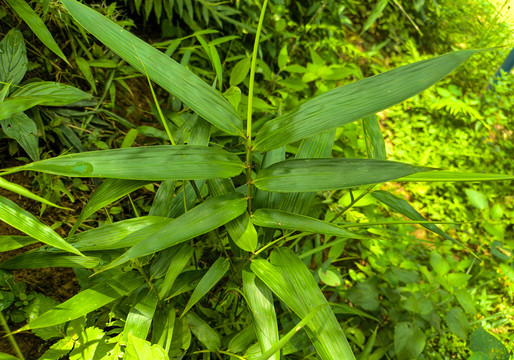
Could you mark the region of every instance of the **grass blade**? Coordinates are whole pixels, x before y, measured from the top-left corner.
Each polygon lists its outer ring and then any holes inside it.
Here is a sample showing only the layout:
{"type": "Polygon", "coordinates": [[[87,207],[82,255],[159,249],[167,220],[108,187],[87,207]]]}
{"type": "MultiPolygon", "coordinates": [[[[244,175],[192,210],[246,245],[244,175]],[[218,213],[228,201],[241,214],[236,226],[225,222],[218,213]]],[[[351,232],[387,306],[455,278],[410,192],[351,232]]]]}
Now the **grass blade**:
{"type": "Polygon", "coordinates": [[[237,156],[221,149],[199,146],[163,146],[157,146],[117,149],[71,154],[32,163],[7,170],[4,174],[27,170],[42,172],[73,177],[97,177],[152,181],[165,180],[187,180],[230,177],[235,176],[242,172],[244,166],[237,156]]]}
{"type": "Polygon", "coordinates": [[[49,245],[65,251],[73,253],[77,255],[84,256],[81,252],[69,244],[48,226],[38,221],[35,216],[26,211],[10,200],[0,196],[0,219],[17,229],[38,240],[49,245]]]}
{"type": "Polygon", "coordinates": [[[221,226],[240,215],[246,210],[246,199],[240,194],[234,192],[226,195],[210,199],[182,215],[158,231],[138,243],[121,256],[106,267],[105,269],[111,268],[122,264],[125,262],[138,257],[148,255],[181,243],[190,239],[208,232],[221,226]]]}
{"type": "Polygon", "coordinates": [[[69,235],[70,236],[76,231],[83,221],[90,217],[94,213],[105,206],[115,201],[129,193],[138,189],[149,183],[147,181],[116,179],[107,179],[100,185],[91,197],[71,229],[69,235]]]}
{"type": "Polygon", "coordinates": [[[327,301],[310,272],[301,260],[289,248],[279,248],[274,250],[271,256],[272,264],[263,259],[257,259],[252,262],[251,269],[273,292],[303,320],[317,307],[323,308],[316,312],[311,321],[307,324],[306,331],[309,336],[321,359],[328,360],[355,359],[354,355],[338,322],[332,309],[326,305],[327,301]]]}
{"type": "Polygon", "coordinates": [[[306,102],[293,111],[266,123],[257,134],[254,145],[256,150],[263,151],[271,150],[316,134],[320,132],[338,127],[376,113],[403,101],[415,95],[436,83],[478,51],[474,50],[462,50],[411,64],[331,90],[306,102]]]}
{"type": "Polygon", "coordinates": [[[61,267],[84,268],[93,268],[99,265],[101,253],[94,253],[99,257],[96,257],[89,253],[87,258],[82,256],[71,255],[47,251],[37,251],[33,252],[26,252],[10,259],[4,262],[0,263],[0,268],[9,269],[24,269],[28,268],[33,269],[40,268],[61,267]]]}
{"type": "Polygon", "coordinates": [[[123,333],[124,340],[128,340],[130,335],[143,339],[147,338],[158,301],[158,297],[156,291],[152,288],[144,288],[138,295],[137,300],[132,306],[126,318],[123,333]]]}
{"type": "Polygon", "coordinates": [[[0,236],[0,252],[3,252],[17,249],[37,242],[39,241],[29,236],[9,235],[0,236]]]}
{"type": "MultiPolygon", "coordinates": [[[[254,332],[259,341],[259,345],[262,353],[266,352],[270,348],[279,341],[279,337],[277,319],[271,290],[258,278],[250,271],[243,270],[243,291],[252,315],[254,332]]],[[[271,356],[271,360],[280,360],[280,352],[277,352],[271,356]]]]}
{"type": "Polygon", "coordinates": [[[187,312],[186,317],[187,321],[191,329],[191,331],[196,337],[206,348],[212,352],[217,352],[221,346],[221,342],[220,335],[202,319],[198,315],[193,312],[187,312]]]}
{"type": "Polygon", "coordinates": [[[20,185],[10,182],[0,177],[0,187],[18,194],[47,205],[63,209],[69,209],[55,204],[31,192],[20,185]]]}
{"type": "Polygon", "coordinates": [[[170,290],[178,276],[181,274],[184,268],[188,263],[194,252],[194,248],[186,244],[181,244],[183,245],[176,246],[170,249],[174,252],[171,258],[170,263],[163,281],[158,288],[159,296],[161,299],[167,297],[170,290]]]}
{"type": "Polygon", "coordinates": [[[383,160],[387,159],[385,144],[383,135],[380,128],[378,121],[375,115],[371,115],[362,119],[364,134],[365,139],[368,158],[383,160]]]}
{"type": "Polygon", "coordinates": [[[260,172],[256,177],[254,181],[256,187],[262,190],[280,192],[308,192],[341,189],[373,184],[394,180],[410,174],[433,170],[430,168],[412,165],[399,162],[369,159],[339,159],[301,159],[289,160],[274,164],[260,172]]]}
{"type": "Polygon", "coordinates": [[[50,32],[44,23],[34,11],[27,3],[25,0],[6,0],[7,2],[24,21],[45,46],[53,52],[63,60],[69,65],[70,65],[62,51],[52,36],[50,32]]]}
{"type": "Polygon", "coordinates": [[[184,310],[182,313],[181,318],[186,313],[203,297],[216,285],[229,269],[230,264],[228,259],[221,257],[208,269],[206,274],[202,278],[196,287],[188,301],[184,310]]]}
{"type": "Polygon", "coordinates": [[[259,226],[280,229],[284,229],[296,231],[317,233],[348,238],[361,239],[368,239],[368,238],[360,235],[340,228],[335,225],[310,217],[273,209],[258,209],[251,217],[254,224],[259,226]]]}
{"type": "Polygon", "coordinates": [[[21,328],[15,331],[15,333],[27,330],[40,328],[57,325],[83,316],[121,297],[129,294],[137,288],[144,284],[144,280],[139,273],[133,271],[121,273],[90,288],[82,291],[78,294],[63,303],[48,311],[21,328]]]}
{"type": "MultiPolygon", "coordinates": [[[[390,208],[412,220],[417,221],[421,221],[425,222],[427,220],[406,201],[386,191],[379,190],[371,193],[371,196],[386,205],[390,208]]],[[[472,254],[478,259],[478,256],[473,253],[470,249],[460,242],[444,232],[436,225],[434,224],[421,223],[420,225],[433,232],[461,247],[465,249],[472,254]]]]}
{"type": "Polygon", "coordinates": [[[228,101],[225,100],[221,94],[213,89],[193,73],[150,45],[136,37],[96,11],[73,0],[63,0],[62,2],[71,14],[80,24],[108,47],[140,72],[144,74],[144,68],[146,68],[149,78],[163,88],[176,96],[202,117],[220,129],[232,135],[244,136],[242,121],[228,101]]]}

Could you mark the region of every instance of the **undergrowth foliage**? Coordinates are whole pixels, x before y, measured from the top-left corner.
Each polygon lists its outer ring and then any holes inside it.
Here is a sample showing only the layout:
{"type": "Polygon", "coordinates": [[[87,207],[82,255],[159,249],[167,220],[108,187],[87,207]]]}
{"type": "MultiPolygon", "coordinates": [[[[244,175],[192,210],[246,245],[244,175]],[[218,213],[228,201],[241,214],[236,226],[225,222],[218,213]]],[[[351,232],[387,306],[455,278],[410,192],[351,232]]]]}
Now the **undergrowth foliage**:
{"type": "MultiPolygon", "coordinates": [[[[4,251],[37,242],[46,244],[1,263],[1,269],[73,267],[83,290],[64,303],[55,305],[38,296],[40,307],[17,332],[31,330],[47,338],[60,338],[41,359],[56,359],[69,355],[73,359],[130,359],[211,358],[268,359],[318,357],[322,359],[379,359],[385,356],[411,360],[421,355],[425,346],[433,346],[425,331],[429,325],[442,332],[440,313],[445,312],[450,335],[440,336],[441,343],[452,336],[469,343],[472,351],[504,360],[508,350],[480,326],[472,332],[467,317],[477,313],[466,286],[471,275],[450,272],[452,267],[472,269],[481,265],[476,249],[428,220],[393,189],[378,189],[377,185],[390,181],[395,184],[512,181],[512,175],[465,171],[454,171],[388,160],[384,138],[375,114],[412,97],[434,85],[481,50],[462,50],[415,62],[339,87],[336,82],[351,74],[359,77],[358,69],[350,65],[329,67],[312,48],[307,67],[290,65],[287,45],[278,52],[278,68],[285,73],[281,86],[307,92],[307,84],[326,78],[335,82],[306,101],[291,100],[284,96],[285,112],[258,98],[255,82],[257,68],[266,80],[266,65],[258,56],[267,1],[262,5],[251,56],[239,56],[228,81],[217,48],[229,39],[207,42],[204,30],[194,34],[215,74],[211,85],[185,66],[169,58],[175,43],[167,43],[167,54],[159,51],[100,13],[74,0],[62,0],[62,4],[79,24],[148,80],[154,102],[153,107],[165,130],[159,134],[171,144],[133,147],[128,131],[122,147],[78,152],[39,160],[37,137],[22,131],[36,124],[26,113],[36,106],[80,105],[92,96],[75,88],[47,82],[20,83],[27,68],[23,37],[14,29],[0,42],[0,75],[3,85],[0,118],[5,134],[24,148],[34,162],[2,170],[1,187],[51,206],[56,205],[5,179],[10,174],[25,171],[69,177],[103,179],[65,238],[12,201],[0,196],[0,219],[28,235],[2,238],[4,251]],[[397,244],[387,253],[380,244],[414,223],[453,246],[460,262],[430,251],[429,261],[435,275],[408,258],[399,264],[394,255],[406,249],[397,244]],[[134,205],[134,217],[90,228],[83,223],[102,208],[139,189],[158,183],[158,189],[147,212],[140,214],[134,205]],[[339,146],[341,126],[353,124],[364,140],[367,158],[352,156],[332,157],[332,150],[339,146]],[[337,265],[347,244],[362,244],[354,256],[367,262],[360,269],[370,277],[362,279],[353,268],[342,276],[337,265]],[[348,215],[362,204],[380,204],[410,220],[393,223],[387,215],[364,211],[358,215],[348,215]],[[182,114],[178,121],[168,121],[152,82],[173,96],[172,106],[182,114]],[[382,313],[381,303],[392,304],[400,301],[408,316],[382,313]],[[387,273],[388,284],[379,284],[374,272],[387,273]],[[335,192],[339,197],[324,215],[320,210],[321,204],[332,204],[335,192]],[[349,289],[344,288],[346,275],[357,283],[349,289]]],[[[479,117],[455,91],[438,88],[438,94],[448,99],[438,107],[479,117]]],[[[95,84],[87,61],[76,61],[94,91],[95,84]]],[[[224,20],[223,8],[210,9],[203,3],[207,15],[224,20]]],[[[25,2],[8,0],[24,19],[25,2]]],[[[62,58],[49,38],[42,42],[62,58]]],[[[417,248],[413,256],[429,253],[417,248]]],[[[481,196],[468,192],[475,201],[481,196]]]]}

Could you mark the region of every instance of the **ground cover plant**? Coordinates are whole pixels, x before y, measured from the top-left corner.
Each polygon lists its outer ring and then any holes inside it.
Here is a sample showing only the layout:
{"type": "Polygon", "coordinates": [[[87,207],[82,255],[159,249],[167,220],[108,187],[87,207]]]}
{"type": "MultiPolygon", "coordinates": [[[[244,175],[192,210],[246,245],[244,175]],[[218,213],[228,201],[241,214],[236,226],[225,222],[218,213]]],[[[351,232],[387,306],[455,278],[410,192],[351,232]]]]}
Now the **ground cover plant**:
{"type": "MultiPolygon", "coordinates": [[[[42,358],[119,358],[241,358],[309,358],[338,359],[394,357],[404,359],[419,357],[427,341],[424,331],[426,322],[438,327],[438,313],[448,310],[448,327],[466,341],[470,332],[464,317],[473,313],[463,276],[447,275],[457,262],[431,251],[430,263],[438,278],[407,260],[398,264],[392,251],[388,255],[389,264],[384,266],[381,247],[392,231],[376,230],[377,225],[388,222],[383,214],[363,210],[369,226],[360,219],[340,218],[361,201],[377,201],[450,241],[465,255],[464,245],[419,214],[404,200],[384,190],[373,191],[372,185],[384,182],[511,180],[513,176],[463,172],[452,172],[385,160],[385,144],[374,114],[406,99],[432,85],[477,52],[472,50],[451,53],[416,63],[347,85],[327,91],[299,104],[294,110],[278,114],[261,102],[257,120],[254,116],[254,85],[259,38],[244,70],[232,69],[230,85],[237,85],[236,76],[248,85],[247,101],[241,102],[242,95],[217,92],[222,78],[219,67],[212,87],[185,68],[95,12],[71,0],[62,2],[80,23],[111,50],[158,85],[175,96],[183,119],[182,124],[168,124],[158,105],[154,106],[171,145],[145,146],[63,155],[2,171],[3,176],[26,170],[72,177],[104,178],[65,239],[8,199],[2,199],[2,220],[25,232],[29,237],[4,238],[14,246],[40,240],[47,245],[2,263],[4,269],[63,266],[74,267],[84,289],[78,295],[55,307],[41,305],[34,317],[20,330],[47,331],[46,336],[61,338],[42,358]],[[80,232],[83,222],[97,211],[133,191],[162,180],[146,216],[134,205],[134,217],[80,232]],[[341,137],[336,128],[362,119],[369,159],[331,158],[332,148],[341,137]],[[370,262],[347,273],[358,285],[346,290],[337,263],[347,243],[363,245],[352,256],[370,262]],[[377,303],[397,302],[409,292],[413,295],[401,303],[408,314],[381,319],[377,303]],[[388,274],[388,286],[377,286],[376,278],[362,279],[362,273],[372,274],[371,269],[388,274]],[[321,199],[344,206],[321,207],[321,199]],[[418,297],[424,293],[433,293],[434,298],[418,297]],[[346,189],[362,187],[356,194],[346,189]],[[445,304],[460,304],[447,310],[445,304]],[[420,275],[429,281],[419,284],[420,275]],[[375,335],[364,336],[364,329],[375,335]]],[[[480,327],[469,337],[476,359],[496,351],[504,358],[506,350],[480,327]]],[[[312,51],[310,65],[300,71],[302,81],[310,82],[343,69],[327,68],[312,51]]],[[[478,262],[471,256],[457,266],[476,270],[478,262]]],[[[215,44],[210,44],[205,52],[216,69],[215,44]]],[[[394,235],[408,233],[399,225],[391,228],[394,235]]],[[[396,253],[412,248],[398,242],[396,253]]],[[[351,137],[359,128],[345,128],[346,136],[351,137]]],[[[8,183],[10,189],[28,195],[26,191],[8,183]]],[[[284,51],[278,66],[286,69],[284,51]]],[[[288,84],[300,84],[292,75],[288,84]]]]}

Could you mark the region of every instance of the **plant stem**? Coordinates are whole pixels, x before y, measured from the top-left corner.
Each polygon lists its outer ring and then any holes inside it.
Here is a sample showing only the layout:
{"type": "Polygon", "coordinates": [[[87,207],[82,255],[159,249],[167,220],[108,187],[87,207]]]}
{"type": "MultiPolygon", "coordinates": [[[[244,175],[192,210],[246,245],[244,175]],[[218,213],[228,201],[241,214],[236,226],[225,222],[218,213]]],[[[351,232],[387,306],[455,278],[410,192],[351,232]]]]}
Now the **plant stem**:
{"type": "Polygon", "coordinates": [[[7,334],[6,336],[7,336],[15,352],[17,357],[22,360],[26,360],[25,359],[19,347],[18,346],[16,341],[12,335],[7,323],[4,317],[2,312],[0,310],[0,321],[4,330],[7,334]]]}
{"type": "Polygon", "coordinates": [[[252,163],[253,165],[252,157],[253,153],[252,140],[252,123],[253,101],[253,96],[255,79],[255,75],[257,56],[264,17],[267,4],[267,0],[264,0],[261,11],[259,22],[257,29],[252,56],[250,72],[248,99],[247,125],[246,130],[246,160],[245,164],[246,174],[248,209],[251,214],[252,211],[252,163]]]}

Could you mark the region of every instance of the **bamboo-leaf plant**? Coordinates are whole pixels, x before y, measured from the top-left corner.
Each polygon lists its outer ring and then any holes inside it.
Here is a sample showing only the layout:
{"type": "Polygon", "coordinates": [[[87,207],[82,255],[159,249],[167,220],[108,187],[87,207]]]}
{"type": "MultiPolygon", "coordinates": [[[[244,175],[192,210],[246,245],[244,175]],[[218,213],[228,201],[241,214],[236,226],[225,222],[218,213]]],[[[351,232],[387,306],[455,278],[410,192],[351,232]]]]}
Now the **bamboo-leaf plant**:
{"type": "MultiPolygon", "coordinates": [[[[442,172],[437,169],[385,160],[384,141],[374,114],[417,94],[440,80],[478,51],[472,50],[458,51],[408,65],[334,89],[307,101],[294,110],[268,120],[256,132],[252,127],[252,100],[259,40],[266,4],[264,0],[250,68],[248,112],[245,120],[220,93],[186,68],[92,9],[74,0],[61,0],[65,7],[82,26],[128,63],[187,105],[197,116],[186,142],[175,145],[146,146],[65,155],[3,170],[1,176],[21,171],[34,171],[72,177],[90,177],[106,179],[88,203],[68,237],[64,239],[8,199],[0,199],[0,218],[47,246],[23,254],[0,265],[5,268],[65,266],[90,269],[90,286],[75,296],[31,321],[16,332],[87,319],[89,326],[73,340],[81,342],[94,332],[94,358],[114,359],[124,354],[128,359],[142,353],[154,359],[181,358],[185,355],[202,358],[280,359],[282,349],[292,337],[306,335],[320,359],[328,360],[356,359],[331,303],[327,302],[318,282],[289,241],[313,234],[324,234],[328,244],[331,236],[367,240],[371,235],[347,230],[337,222],[329,223],[311,216],[309,211],[316,192],[367,186],[370,193],[375,185],[389,181],[467,181],[512,180],[514,176],[442,172]],[[81,223],[100,208],[151,182],[161,182],[149,214],[80,232],[81,223]],[[364,118],[364,136],[369,146],[369,159],[330,158],[336,128],[364,118]],[[106,317],[96,317],[97,310],[109,304],[126,316],[109,332],[92,327],[105,327],[106,317]],[[211,263],[199,264],[195,250],[202,243],[209,244],[211,263]],[[231,308],[230,322],[216,323],[211,307],[218,312],[231,308]],[[294,142],[300,143],[295,158],[288,156],[285,146],[294,142]],[[235,138],[224,147],[217,144],[212,134],[235,138]],[[216,294],[220,282],[228,283],[226,293],[216,294]],[[254,164],[259,154],[260,166],[254,164]]],[[[458,242],[434,225],[429,223],[406,202],[383,191],[372,192],[376,199],[447,239],[458,242]]]]}

